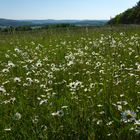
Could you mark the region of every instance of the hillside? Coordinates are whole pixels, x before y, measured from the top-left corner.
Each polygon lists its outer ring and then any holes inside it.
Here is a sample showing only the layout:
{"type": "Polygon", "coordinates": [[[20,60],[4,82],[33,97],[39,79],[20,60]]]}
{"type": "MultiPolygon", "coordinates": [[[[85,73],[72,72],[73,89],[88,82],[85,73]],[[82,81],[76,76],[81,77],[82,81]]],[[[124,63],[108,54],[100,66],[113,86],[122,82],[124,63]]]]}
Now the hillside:
{"type": "Polygon", "coordinates": [[[26,21],[15,20],[7,19],[2,19],[1,17],[0,21],[0,25],[1,27],[5,26],[3,27],[12,26],[14,27],[21,26],[31,25],[31,23],[26,21]]]}
{"type": "Polygon", "coordinates": [[[132,7],[133,8],[128,9],[124,12],[118,15],[114,18],[113,18],[107,23],[110,24],[140,24],[140,1],[139,1],[136,6],[132,7]]]}
{"type": "Polygon", "coordinates": [[[140,136],[140,51],[140,26],[132,27],[133,26],[125,27],[111,27],[113,28],[107,26],[99,28],[71,28],[67,29],[63,28],[57,29],[37,30],[25,32],[0,33],[0,140],[118,140],[139,140],[140,136]]]}

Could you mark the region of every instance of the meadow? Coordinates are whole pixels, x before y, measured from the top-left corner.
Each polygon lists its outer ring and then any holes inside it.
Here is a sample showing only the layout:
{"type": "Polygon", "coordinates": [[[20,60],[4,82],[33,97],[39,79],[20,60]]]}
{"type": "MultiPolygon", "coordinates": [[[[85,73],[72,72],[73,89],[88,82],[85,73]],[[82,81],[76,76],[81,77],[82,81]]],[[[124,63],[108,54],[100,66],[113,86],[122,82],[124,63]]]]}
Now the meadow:
{"type": "Polygon", "coordinates": [[[140,26],[134,27],[113,27],[87,28],[81,27],[73,28],[51,29],[20,32],[0,33],[0,140],[110,140],[136,140],[140,138],[140,26]]]}

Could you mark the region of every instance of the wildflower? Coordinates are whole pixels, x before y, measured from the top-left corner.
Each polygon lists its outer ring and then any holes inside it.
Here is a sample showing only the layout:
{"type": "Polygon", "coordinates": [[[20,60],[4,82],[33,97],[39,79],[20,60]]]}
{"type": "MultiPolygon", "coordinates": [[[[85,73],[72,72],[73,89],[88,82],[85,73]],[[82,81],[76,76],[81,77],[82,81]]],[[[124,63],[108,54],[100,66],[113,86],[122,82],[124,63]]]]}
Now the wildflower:
{"type": "Polygon", "coordinates": [[[36,64],[37,67],[41,67],[42,65],[42,64],[39,60],[36,64]]]}
{"type": "Polygon", "coordinates": [[[102,107],[104,105],[98,104],[97,107],[102,107]]]}
{"type": "Polygon", "coordinates": [[[11,57],[7,54],[5,54],[5,57],[7,58],[11,57]]]}
{"type": "Polygon", "coordinates": [[[112,135],[113,134],[109,133],[107,135],[108,137],[112,135]]]}
{"type": "Polygon", "coordinates": [[[97,67],[101,66],[101,62],[97,62],[96,65],[97,67]]]}
{"type": "Polygon", "coordinates": [[[121,111],[122,111],[122,106],[121,105],[117,105],[118,110],[121,111]]]}
{"type": "Polygon", "coordinates": [[[136,129],[133,127],[132,127],[128,130],[133,131],[136,129]]]}
{"type": "Polygon", "coordinates": [[[29,77],[26,78],[26,79],[29,83],[30,84],[34,81],[29,77]]]}
{"type": "Polygon", "coordinates": [[[57,111],[58,116],[60,116],[60,117],[64,115],[64,114],[63,110],[58,110],[60,111],[57,111]]]}
{"type": "Polygon", "coordinates": [[[57,112],[53,112],[52,115],[53,116],[57,116],[57,112]]]}
{"type": "Polygon", "coordinates": [[[3,130],[7,131],[11,131],[11,128],[6,128],[3,130]]]}
{"type": "Polygon", "coordinates": [[[120,119],[124,122],[132,122],[136,120],[136,113],[133,111],[129,110],[125,110],[125,111],[121,113],[121,115],[122,119],[120,119]]]}
{"type": "Polygon", "coordinates": [[[18,120],[22,119],[21,118],[21,115],[18,111],[15,115],[15,119],[18,120]]]}
{"type": "Polygon", "coordinates": [[[33,123],[36,124],[38,123],[38,116],[35,116],[32,120],[33,123]]]}
{"type": "Polygon", "coordinates": [[[12,98],[11,98],[8,100],[3,101],[2,103],[5,104],[12,103],[13,104],[15,102],[16,98],[14,97],[12,98]]]}
{"type": "Polygon", "coordinates": [[[98,113],[101,115],[106,114],[104,113],[106,112],[102,111],[98,113]]]}
{"type": "Polygon", "coordinates": [[[59,110],[59,111],[52,113],[52,116],[58,116],[62,117],[64,114],[63,110],[59,110]]]}
{"type": "Polygon", "coordinates": [[[69,86],[71,89],[75,89],[76,87],[76,83],[75,82],[71,82],[69,85],[69,86]]]}
{"type": "Polygon", "coordinates": [[[140,85],[140,81],[136,81],[136,85],[140,86],[138,85],[140,85]]]}
{"type": "Polygon", "coordinates": [[[36,82],[34,83],[38,83],[41,82],[37,79],[33,80],[36,82]]]}
{"type": "Polygon", "coordinates": [[[104,74],[105,74],[104,70],[100,70],[99,73],[104,74]]]}
{"type": "Polygon", "coordinates": [[[82,84],[82,82],[81,82],[77,80],[74,82],[69,83],[68,88],[69,86],[71,91],[75,91],[78,87],[83,87],[82,84]]]}
{"type": "Polygon", "coordinates": [[[69,108],[67,107],[69,106],[63,106],[60,108],[65,109],[69,108]]]}
{"type": "Polygon", "coordinates": [[[138,71],[140,71],[140,65],[139,63],[137,67],[138,71]]]}
{"type": "Polygon", "coordinates": [[[19,77],[15,77],[14,80],[14,82],[18,82],[17,83],[21,82],[21,79],[19,77]]]}
{"type": "Polygon", "coordinates": [[[7,92],[6,91],[4,87],[2,86],[0,86],[0,94],[2,92],[3,93],[7,92]]]}
{"type": "Polygon", "coordinates": [[[42,128],[44,132],[45,131],[48,129],[46,125],[41,125],[41,130],[42,128]]]}
{"type": "Polygon", "coordinates": [[[98,120],[97,123],[97,125],[100,125],[102,122],[102,120],[98,120]]]}
{"type": "Polygon", "coordinates": [[[15,67],[15,64],[10,61],[9,60],[8,65],[10,68],[15,67]]]}
{"type": "Polygon", "coordinates": [[[73,61],[69,61],[67,64],[67,66],[70,66],[74,64],[74,62],[73,61]]]}
{"type": "Polygon", "coordinates": [[[16,51],[14,52],[20,53],[21,51],[17,48],[13,49],[16,51]]]}
{"type": "Polygon", "coordinates": [[[121,31],[120,36],[123,36],[125,34],[122,32],[121,31]]]}
{"type": "Polygon", "coordinates": [[[48,84],[52,85],[50,84],[54,83],[50,80],[48,82],[48,84]]]}
{"type": "Polygon", "coordinates": [[[125,68],[125,64],[121,64],[120,66],[122,70],[123,69],[125,68]]]}
{"type": "Polygon", "coordinates": [[[94,82],[93,84],[92,82],[90,85],[90,88],[94,88],[95,86],[94,82]]]}
{"type": "Polygon", "coordinates": [[[3,69],[2,72],[4,73],[8,73],[9,71],[9,69],[3,69]]]}
{"type": "Polygon", "coordinates": [[[13,103],[15,103],[13,102],[17,99],[14,97],[12,98],[10,98],[10,102],[13,103]]]}
{"type": "Polygon", "coordinates": [[[124,94],[121,94],[120,97],[124,97],[124,94]]]}
{"type": "Polygon", "coordinates": [[[49,79],[53,78],[53,73],[51,72],[49,73],[47,74],[49,75],[47,75],[49,79]]]}
{"type": "Polygon", "coordinates": [[[108,126],[112,125],[113,121],[111,121],[106,124],[108,126]]]}
{"type": "Polygon", "coordinates": [[[122,101],[123,105],[127,105],[129,103],[126,101],[122,101]]]}
{"type": "Polygon", "coordinates": [[[34,45],[35,45],[35,42],[32,41],[31,44],[34,45]]]}
{"type": "Polygon", "coordinates": [[[136,120],[134,124],[135,124],[135,125],[140,127],[140,119],[138,120],[136,120]]]}
{"type": "Polygon", "coordinates": [[[42,100],[41,100],[39,104],[40,105],[44,104],[42,103],[47,103],[49,101],[46,99],[42,100]]]}
{"type": "Polygon", "coordinates": [[[58,93],[53,92],[52,94],[53,96],[57,94],[58,93]]]}
{"type": "Polygon", "coordinates": [[[89,90],[90,89],[86,88],[85,87],[84,92],[88,92],[89,90]]]}
{"type": "MultiPolygon", "coordinates": [[[[85,50],[88,50],[88,46],[85,46],[85,50]]],[[[89,44],[92,44],[92,42],[89,42],[89,44]]]]}

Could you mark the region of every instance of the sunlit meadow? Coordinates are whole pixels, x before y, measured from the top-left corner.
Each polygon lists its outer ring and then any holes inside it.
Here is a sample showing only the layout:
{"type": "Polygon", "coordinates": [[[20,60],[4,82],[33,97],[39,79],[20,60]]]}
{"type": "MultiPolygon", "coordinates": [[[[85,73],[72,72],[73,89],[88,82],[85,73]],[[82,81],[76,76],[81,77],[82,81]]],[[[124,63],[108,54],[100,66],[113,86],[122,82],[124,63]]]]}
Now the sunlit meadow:
{"type": "Polygon", "coordinates": [[[82,28],[61,29],[53,29],[32,31],[26,32],[0,33],[0,140],[106,140],[110,139],[115,140],[132,140],[139,139],[140,135],[140,27],[120,27],[86,28],[82,28]]]}

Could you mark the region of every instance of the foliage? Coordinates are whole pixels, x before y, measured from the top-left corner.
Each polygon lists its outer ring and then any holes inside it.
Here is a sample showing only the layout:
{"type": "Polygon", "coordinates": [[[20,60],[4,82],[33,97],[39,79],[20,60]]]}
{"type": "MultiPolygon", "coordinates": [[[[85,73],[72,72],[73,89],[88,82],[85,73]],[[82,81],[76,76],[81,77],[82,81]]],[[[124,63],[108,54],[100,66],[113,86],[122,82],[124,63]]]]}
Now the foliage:
{"type": "Polygon", "coordinates": [[[109,21],[108,24],[140,24],[140,1],[139,1],[136,6],[132,7],[134,8],[129,9],[122,13],[118,15],[114,18],[109,21]]]}
{"type": "Polygon", "coordinates": [[[12,33],[16,31],[28,31],[35,30],[48,29],[53,28],[51,29],[56,28],[66,28],[77,27],[75,25],[71,24],[51,24],[53,25],[49,25],[45,26],[46,25],[42,26],[32,26],[34,27],[30,26],[23,26],[15,27],[11,26],[3,28],[0,28],[1,33],[2,32],[5,32],[12,33]]]}
{"type": "Polygon", "coordinates": [[[44,29],[45,27],[45,29],[54,28],[65,28],[69,27],[67,28],[71,27],[75,27],[75,25],[71,24],[50,24],[52,25],[48,25],[40,28],[44,29]]]}

